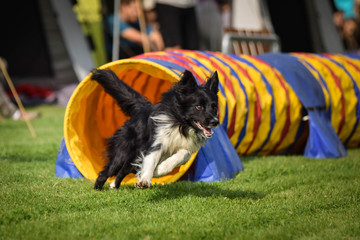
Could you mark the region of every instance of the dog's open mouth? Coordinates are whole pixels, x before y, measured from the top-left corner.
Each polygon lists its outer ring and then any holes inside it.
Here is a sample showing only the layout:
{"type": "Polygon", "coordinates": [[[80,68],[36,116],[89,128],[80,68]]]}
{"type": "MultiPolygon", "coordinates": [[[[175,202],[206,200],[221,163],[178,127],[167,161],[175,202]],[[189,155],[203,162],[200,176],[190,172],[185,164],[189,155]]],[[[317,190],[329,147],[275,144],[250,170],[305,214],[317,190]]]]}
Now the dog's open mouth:
{"type": "Polygon", "coordinates": [[[194,121],[195,125],[202,131],[203,135],[207,138],[211,138],[213,133],[213,130],[210,128],[209,128],[202,126],[200,122],[196,121],[194,121]]]}

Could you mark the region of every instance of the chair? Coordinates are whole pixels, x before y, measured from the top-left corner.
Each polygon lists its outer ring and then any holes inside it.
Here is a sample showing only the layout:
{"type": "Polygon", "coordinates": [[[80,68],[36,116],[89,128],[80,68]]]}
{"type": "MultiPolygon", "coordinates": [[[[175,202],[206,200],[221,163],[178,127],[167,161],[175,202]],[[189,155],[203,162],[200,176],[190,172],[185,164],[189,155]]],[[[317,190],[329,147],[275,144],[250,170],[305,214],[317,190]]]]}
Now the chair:
{"type": "Polygon", "coordinates": [[[234,29],[225,29],[225,33],[222,40],[222,53],[230,53],[238,55],[243,54],[252,55],[252,56],[268,52],[280,52],[281,47],[279,38],[276,34],[268,32],[267,30],[261,31],[238,30],[234,29]]]}

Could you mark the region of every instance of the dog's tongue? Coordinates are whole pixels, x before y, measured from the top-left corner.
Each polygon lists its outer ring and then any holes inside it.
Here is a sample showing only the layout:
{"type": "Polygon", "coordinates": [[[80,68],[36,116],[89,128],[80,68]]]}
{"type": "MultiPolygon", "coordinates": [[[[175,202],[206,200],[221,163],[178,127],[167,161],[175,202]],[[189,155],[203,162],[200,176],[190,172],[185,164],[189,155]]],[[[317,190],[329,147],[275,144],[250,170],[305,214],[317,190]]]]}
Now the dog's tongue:
{"type": "Polygon", "coordinates": [[[205,137],[209,138],[212,137],[212,130],[210,129],[202,128],[203,132],[205,136],[205,137]]]}
{"type": "Polygon", "coordinates": [[[201,125],[199,122],[195,122],[195,123],[202,131],[205,137],[208,138],[212,137],[212,135],[213,133],[211,128],[207,128],[201,125]]]}
{"type": "Polygon", "coordinates": [[[209,135],[207,134],[212,134],[211,131],[211,129],[202,128],[204,129],[202,129],[205,135],[206,134],[209,135]]]}

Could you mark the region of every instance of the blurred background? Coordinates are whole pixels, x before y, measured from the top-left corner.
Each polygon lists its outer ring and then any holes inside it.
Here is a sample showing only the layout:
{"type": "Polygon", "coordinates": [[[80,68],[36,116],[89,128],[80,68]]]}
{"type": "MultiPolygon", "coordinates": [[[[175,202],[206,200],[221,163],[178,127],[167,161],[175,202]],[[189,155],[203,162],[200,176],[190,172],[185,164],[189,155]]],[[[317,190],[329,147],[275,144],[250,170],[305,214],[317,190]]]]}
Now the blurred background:
{"type": "MultiPolygon", "coordinates": [[[[67,101],[76,85],[94,68],[112,60],[125,57],[129,57],[145,51],[171,50],[180,48],[213,51],[221,51],[226,53],[255,55],[269,51],[292,52],[335,53],[352,53],[359,54],[360,42],[360,0],[278,0],[274,1],[266,0],[158,0],[129,1],[125,0],[117,2],[113,0],[29,0],[27,1],[3,1],[0,10],[1,25],[0,42],[0,55],[6,63],[9,74],[12,78],[26,106],[40,104],[45,102],[66,105],[67,101]],[[170,21],[172,14],[165,5],[172,5],[170,9],[179,8],[188,15],[180,15],[170,21]],[[181,29],[180,36],[188,38],[191,44],[173,42],[180,38],[173,30],[181,29]],[[128,37],[129,29],[135,29],[142,37],[138,41],[128,37]],[[195,16],[193,25],[182,26],[191,16],[195,16]],[[136,8],[121,9],[121,5],[136,3],[136,8]],[[131,14],[135,15],[135,20],[131,20],[131,14]],[[136,46],[131,53],[131,46],[136,46]],[[158,35],[151,36],[155,31],[158,35]]],[[[2,84],[9,93],[3,80],[2,84]]]]}

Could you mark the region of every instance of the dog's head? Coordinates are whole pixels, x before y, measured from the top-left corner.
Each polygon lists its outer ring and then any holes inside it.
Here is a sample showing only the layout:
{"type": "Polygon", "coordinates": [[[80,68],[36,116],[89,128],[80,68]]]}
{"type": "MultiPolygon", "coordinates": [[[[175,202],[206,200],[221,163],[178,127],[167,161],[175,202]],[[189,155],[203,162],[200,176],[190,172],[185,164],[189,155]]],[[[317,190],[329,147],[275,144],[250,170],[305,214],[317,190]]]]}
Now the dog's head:
{"type": "Polygon", "coordinates": [[[174,93],[177,100],[176,109],[181,112],[183,122],[186,122],[186,126],[193,128],[197,132],[201,134],[206,138],[210,138],[214,132],[211,130],[219,125],[218,112],[218,86],[219,82],[217,72],[216,72],[209,78],[205,84],[199,86],[196,81],[193,75],[190,71],[186,70],[183,74],[181,79],[175,87],[175,91],[174,93]]]}

